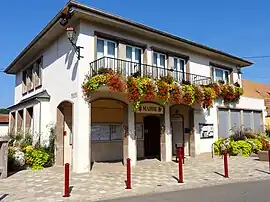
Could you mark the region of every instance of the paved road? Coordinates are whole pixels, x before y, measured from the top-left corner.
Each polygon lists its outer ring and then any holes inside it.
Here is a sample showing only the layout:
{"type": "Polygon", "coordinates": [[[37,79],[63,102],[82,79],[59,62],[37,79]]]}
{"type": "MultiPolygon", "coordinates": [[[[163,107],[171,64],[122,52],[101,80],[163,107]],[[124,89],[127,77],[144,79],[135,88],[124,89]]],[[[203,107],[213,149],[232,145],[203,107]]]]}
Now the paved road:
{"type": "Polygon", "coordinates": [[[111,202],[138,202],[136,201],[145,202],[190,202],[270,202],[270,180],[265,181],[261,181],[240,183],[230,184],[218,186],[186,190],[159,194],[134,197],[111,200],[111,202]]]}

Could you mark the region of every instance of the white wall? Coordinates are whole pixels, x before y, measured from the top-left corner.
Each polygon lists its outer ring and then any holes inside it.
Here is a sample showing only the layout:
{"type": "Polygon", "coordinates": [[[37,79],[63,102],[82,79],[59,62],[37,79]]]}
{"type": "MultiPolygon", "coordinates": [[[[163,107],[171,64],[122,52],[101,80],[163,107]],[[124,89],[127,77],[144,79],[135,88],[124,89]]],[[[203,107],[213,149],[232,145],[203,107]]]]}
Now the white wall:
{"type": "Polygon", "coordinates": [[[1,123],[0,124],[0,137],[3,136],[9,135],[8,134],[8,122],[7,124],[1,123]]]}

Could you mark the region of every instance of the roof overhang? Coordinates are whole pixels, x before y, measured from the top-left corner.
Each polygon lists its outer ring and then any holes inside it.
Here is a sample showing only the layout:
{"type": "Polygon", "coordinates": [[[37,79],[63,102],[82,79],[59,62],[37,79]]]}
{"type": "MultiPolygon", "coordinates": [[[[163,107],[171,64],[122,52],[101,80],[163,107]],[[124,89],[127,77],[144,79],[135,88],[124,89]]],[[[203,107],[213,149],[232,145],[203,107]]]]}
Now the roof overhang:
{"type": "Polygon", "coordinates": [[[83,19],[109,25],[115,27],[126,30],[130,32],[138,34],[138,35],[147,36],[176,45],[184,49],[196,52],[214,58],[234,64],[240,67],[244,67],[252,65],[253,63],[249,61],[209,47],[173,35],[163,31],[158,30],[142,24],[134,22],[112,14],[78,3],[79,2],[70,1],[34,39],[14,60],[4,71],[9,74],[14,74],[23,68],[28,64],[30,59],[35,57],[40,52],[43,50],[60,35],[65,32],[65,28],[59,23],[63,15],[68,12],[75,12],[70,23],[78,20],[83,19]]]}

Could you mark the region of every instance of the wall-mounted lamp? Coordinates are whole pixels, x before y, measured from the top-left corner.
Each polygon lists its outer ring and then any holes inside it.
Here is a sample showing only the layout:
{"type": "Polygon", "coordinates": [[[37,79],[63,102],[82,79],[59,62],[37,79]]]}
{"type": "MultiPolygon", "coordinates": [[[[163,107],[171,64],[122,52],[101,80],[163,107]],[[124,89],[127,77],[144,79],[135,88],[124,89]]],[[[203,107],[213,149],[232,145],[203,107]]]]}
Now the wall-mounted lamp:
{"type": "Polygon", "coordinates": [[[67,36],[75,51],[75,52],[77,55],[78,60],[81,60],[79,59],[84,57],[80,55],[80,49],[84,49],[82,48],[84,47],[78,46],[74,43],[75,35],[76,37],[76,32],[74,28],[70,26],[66,28],[67,36]]]}

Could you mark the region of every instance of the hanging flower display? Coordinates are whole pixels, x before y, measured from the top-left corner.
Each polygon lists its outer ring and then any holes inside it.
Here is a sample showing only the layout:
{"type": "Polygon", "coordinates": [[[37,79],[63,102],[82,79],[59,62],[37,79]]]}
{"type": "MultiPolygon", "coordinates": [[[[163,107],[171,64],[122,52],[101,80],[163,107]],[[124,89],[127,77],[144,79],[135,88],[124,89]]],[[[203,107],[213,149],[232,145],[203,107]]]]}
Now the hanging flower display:
{"type": "Polygon", "coordinates": [[[195,103],[199,104],[202,103],[204,97],[203,88],[202,87],[198,85],[194,85],[193,88],[194,86],[195,95],[194,93],[195,99],[195,103]]]}
{"type": "Polygon", "coordinates": [[[176,84],[174,84],[171,92],[170,99],[171,102],[179,104],[182,104],[182,100],[183,92],[181,86],[180,86],[176,84]]]}
{"type": "Polygon", "coordinates": [[[203,92],[204,90],[204,94],[203,98],[202,103],[203,108],[209,108],[213,107],[213,103],[216,98],[216,96],[214,88],[210,87],[204,87],[203,92]]]}
{"type": "Polygon", "coordinates": [[[174,80],[172,76],[165,76],[155,80],[145,77],[136,76],[136,77],[131,76],[126,79],[124,76],[107,69],[103,69],[98,71],[96,75],[91,77],[87,75],[82,85],[82,88],[85,99],[89,102],[91,93],[96,92],[100,86],[107,86],[112,92],[123,92],[127,91],[128,95],[128,101],[133,104],[133,108],[135,112],[139,107],[142,100],[150,101],[156,99],[160,100],[164,105],[170,102],[180,104],[191,105],[195,103],[201,104],[205,108],[209,108],[213,106],[213,101],[217,98],[223,99],[225,104],[238,102],[240,98],[243,94],[243,90],[239,84],[231,85],[233,84],[215,83],[207,85],[193,85],[186,83],[179,84],[174,80]]]}
{"type": "Polygon", "coordinates": [[[182,104],[191,105],[194,103],[195,99],[195,91],[193,86],[191,85],[182,85],[183,93],[182,104]]]}

